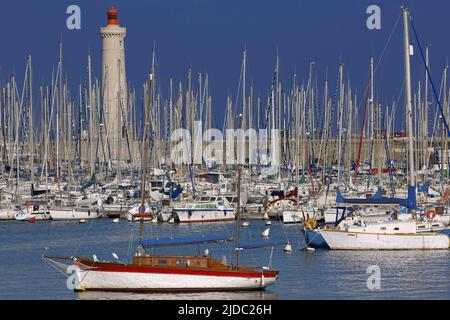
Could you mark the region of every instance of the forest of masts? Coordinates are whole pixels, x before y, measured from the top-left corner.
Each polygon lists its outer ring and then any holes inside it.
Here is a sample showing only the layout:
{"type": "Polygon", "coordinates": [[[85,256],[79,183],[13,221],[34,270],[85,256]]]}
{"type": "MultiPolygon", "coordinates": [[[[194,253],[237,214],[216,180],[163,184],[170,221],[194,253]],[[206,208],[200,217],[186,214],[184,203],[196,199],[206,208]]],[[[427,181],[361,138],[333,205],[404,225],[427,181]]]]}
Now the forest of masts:
{"type": "MultiPolygon", "coordinates": [[[[51,83],[35,86],[32,57],[28,55],[23,83],[19,85],[14,74],[1,87],[0,111],[1,137],[2,181],[10,184],[19,183],[20,178],[36,183],[45,183],[51,177],[59,181],[78,184],[95,174],[104,179],[118,177],[135,179],[139,175],[145,116],[148,102],[150,104],[151,134],[148,167],[161,168],[170,153],[172,145],[167,142],[175,129],[184,128],[194,132],[194,121],[202,120],[204,130],[216,127],[221,130],[235,128],[239,120],[237,115],[243,115],[242,129],[281,129],[282,164],[296,169],[297,174],[319,174],[317,168],[326,168],[333,164],[341,167],[344,175],[355,164],[367,163],[372,167],[386,167],[395,160],[399,161],[396,167],[405,168],[406,145],[396,132],[405,131],[403,119],[401,127],[395,120],[395,113],[404,115],[402,98],[382,105],[374,95],[374,58],[369,61],[368,82],[363,82],[365,90],[359,98],[349,81],[345,80],[344,64],[339,64],[335,84],[327,79],[320,85],[314,61],[310,62],[306,82],[300,83],[297,74],[293,75],[290,87],[281,81],[279,59],[276,55],[275,68],[270,88],[264,96],[256,96],[254,86],[247,79],[247,53],[244,49],[239,82],[235,97],[228,96],[227,101],[213,101],[208,83],[208,74],[195,74],[190,67],[187,73],[187,81],[176,84],[171,78],[168,84],[168,94],[164,94],[155,69],[155,54],[153,54],[151,72],[156,85],[151,98],[147,97],[148,83],[143,85],[143,96],[139,104],[135,88],[128,91],[126,112],[122,112],[124,126],[122,130],[123,158],[119,161],[111,159],[109,152],[109,140],[104,117],[102,83],[92,75],[92,62],[89,55],[83,81],[73,93],[64,72],[61,44],[59,62],[51,74],[51,83]],[[226,102],[226,114],[222,123],[213,116],[226,102]]],[[[413,97],[416,168],[428,168],[437,163],[444,169],[448,161],[446,132],[430,91],[428,79],[425,75],[417,84],[413,97]]],[[[440,88],[440,96],[445,116],[449,114],[447,75],[448,66],[444,66],[440,88]]],[[[428,63],[428,47],[425,55],[428,63]]]]}

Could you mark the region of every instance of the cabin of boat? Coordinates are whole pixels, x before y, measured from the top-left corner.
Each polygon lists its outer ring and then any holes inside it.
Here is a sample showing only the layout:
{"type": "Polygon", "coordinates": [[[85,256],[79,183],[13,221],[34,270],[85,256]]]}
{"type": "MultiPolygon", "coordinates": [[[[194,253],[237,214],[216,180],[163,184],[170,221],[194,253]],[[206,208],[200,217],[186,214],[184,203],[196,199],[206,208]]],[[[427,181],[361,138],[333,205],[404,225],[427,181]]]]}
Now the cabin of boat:
{"type": "MultiPolygon", "coordinates": [[[[197,197],[194,201],[190,202],[182,203],[177,204],[176,209],[200,209],[219,210],[219,206],[224,206],[227,208],[231,207],[228,197],[217,196],[213,196],[207,195],[209,196],[201,196],[197,197]]],[[[233,199],[231,196],[230,198],[232,201],[233,199]]]]}
{"type": "Polygon", "coordinates": [[[348,232],[359,232],[370,233],[393,234],[416,234],[416,221],[381,221],[374,223],[365,223],[363,222],[358,225],[349,226],[347,229],[348,232]]]}
{"type": "Polygon", "coordinates": [[[213,272],[235,273],[251,277],[264,275],[264,276],[269,278],[278,276],[278,271],[268,270],[262,267],[228,266],[208,256],[194,255],[153,255],[145,254],[140,256],[134,256],[131,264],[125,264],[118,262],[100,262],[89,259],[78,259],[77,263],[81,267],[95,268],[100,270],[106,268],[132,268],[161,269],[178,271],[187,270],[210,273],[213,272]]]}

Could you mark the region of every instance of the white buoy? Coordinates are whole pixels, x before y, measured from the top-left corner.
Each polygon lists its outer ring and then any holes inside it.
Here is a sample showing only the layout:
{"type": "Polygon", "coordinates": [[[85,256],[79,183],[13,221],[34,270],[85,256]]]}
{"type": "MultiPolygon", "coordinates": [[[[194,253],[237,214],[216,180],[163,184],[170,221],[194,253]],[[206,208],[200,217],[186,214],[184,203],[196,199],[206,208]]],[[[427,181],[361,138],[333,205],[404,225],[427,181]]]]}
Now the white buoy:
{"type": "Polygon", "coordinates": [[[271,226],[272,224],[271,220],[269,220],[265,222],[266,227],[267,226],[271,226]]]}
{"type": "Polygon", "coordinates": [[[114,220],[113,218],[113,223],[119,223],[120,219],[119,218],[115,218],[114,220]]]}
{"type": "Polygon", "coordinates": [[[271,228],[268,228],[264,230],[261,235],[262,237],[267,238],[269,237],[270,229],[271,228]]]}
{"type": "Polygon", "coordinates": [[[93,258],[94,262],[99,262],[99,261],[96,255],[94,253],[93,258]]]}
{"type": "Polygon", "coordinates": [[[152,218],[151,222],[152,224],[156,224],[158,222],[158,218],[156,216],[152,218]]]}
{"type": "Polygon", "coordinates": [[[79,219],[79,223],[84,223],[87,221],[85,219],[81,219],[80,221],[79,219]]]}
{"type": "Polygon", "coordinates": [[[315,248],[309,247],[310,246],[306,247],[306,251],[311,252],[315,252],[315,248]]]}
{"type": "Polygon", "coordinates": [[[284,252],[292,252],[292,247],[290,243],[288,242],[284,248],[284,252]]]}
{"type": "Polygon", "coordinates": [[[247,221],[245,221],[242,223],[242,227],[249,227],[250,225],[251,224],[247,221]]]}
{"type": "Polygon", "coordinates": [[[114,258],[114,259],[118,260],[119,258],[117,254],[113,252],[112,255],[114,258]]]}

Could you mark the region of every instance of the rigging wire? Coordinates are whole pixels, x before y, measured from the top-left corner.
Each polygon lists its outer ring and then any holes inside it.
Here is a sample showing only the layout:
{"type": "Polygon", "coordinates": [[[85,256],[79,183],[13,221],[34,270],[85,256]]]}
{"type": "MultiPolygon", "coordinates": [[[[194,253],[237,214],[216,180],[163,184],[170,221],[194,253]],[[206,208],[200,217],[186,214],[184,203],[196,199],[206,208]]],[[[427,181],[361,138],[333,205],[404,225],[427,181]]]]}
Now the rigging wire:
{"type": "Polygon", "coordinates": [[[434,83],[432,80],[430,72],[425,59],[421,44],[420,43],[418,35],[416,31],[415,26],[413,22],[412,16],[409,14],[410,22],[415,36],[416,42],[419,48],[421,59],[422,57],[422,62],[424,63],[427,75],[431,85],[433,92],[434,95],[439,108],[440,114],[441,114],[444,125],[447,131],[447,136],[450,137],[450,130],[448,125],[444,114],[442,105],[437,93],[434,83]]]}

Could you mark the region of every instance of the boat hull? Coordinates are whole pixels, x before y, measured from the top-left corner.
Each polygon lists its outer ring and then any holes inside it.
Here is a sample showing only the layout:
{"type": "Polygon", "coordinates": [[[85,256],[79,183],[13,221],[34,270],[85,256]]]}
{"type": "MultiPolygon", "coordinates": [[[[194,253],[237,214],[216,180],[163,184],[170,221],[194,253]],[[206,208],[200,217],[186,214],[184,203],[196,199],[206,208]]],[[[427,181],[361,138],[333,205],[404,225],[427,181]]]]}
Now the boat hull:
{"type": "Polygon", "coordinates": [[[157,216],[159,221],[163,222],[167,222],[173,218],[173,212],[171,211],[160,211],[157,216]]]}
{"type": "Polygon", "coordinates": [[[230,209],[222,210],[192,210],[178,209],[174,209],[174,213],[175,219],[181,223],[192,223],[211,222],[235,221],[235,216],[234,211],[230,209]]]}
{"type": "Polygon", "coordinates": [[[128,222],[137,222],[142,220],[145,221],[150,221],[153,219],[153,215],[152,213],[148,213],[140,214],[139,213],[135,214],[128,212],[126,217],[128,222]]]}
{"type": "Polygon", "coordinates": [[[52,219],[51,218],[50,213],[47,211],[40,211],[36,212],[32,212],[28,213],[29,212],[24,212],[20,213],[20,212],[15,214],[15,220],[20,221],[30,221],[33,219],[37,221],[48,220],[52,219]]]}
{"type": "Polygon", "coordinates": [[[92,219],[97,219],[101,217],[101,210],[96,209],[90,210],[83,210],[71,209],[67,210],[61,209],[51,209],[50,212],[51,219],[57,221],[63,221],[80,220],[85,219],[83,220],[92,219]]]}
{"type": "Polygon", "coordinates": [[[18,210],[8,209],[0,209],[0,220],[15,220],[15,215],[17,211],[18,210]]]}
{"type": "Polygon", "coordinates": [[[321,234],[321,233],[316,230],[306,230],[305,233],[305,237],[306,243],[308,247],[317,248],[323,248],[330,249],[330,248],[325,240],[321,234]]]}
{"type": "Polygon", "coordinates": [[[332,250],[424,250],[445,249],[449,249],[449,237],[443,234],[428,233],[420,234],[389,234],[352,232],[333,230],[321,230],[320,233],[328,245],[332,250]]]}
{"type": "Polygon", "coordinates": [[[77,290],[90,291],[152,291],[156,292],[169,291],[173,292],[194,291],[216,291],[239,290],[263,290],[274,283],[278,276],[275,274],[269,276],[255,273],[240,273],[213,271],[189,270],[177,270],[146,268],[129,268],[125,266],[104,268],[86,269],[80,268],[77,272],[77,277],[79,285],[77,290]]]}

